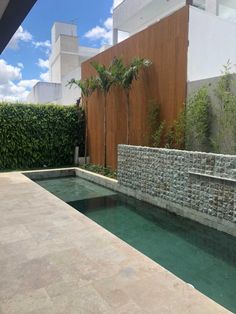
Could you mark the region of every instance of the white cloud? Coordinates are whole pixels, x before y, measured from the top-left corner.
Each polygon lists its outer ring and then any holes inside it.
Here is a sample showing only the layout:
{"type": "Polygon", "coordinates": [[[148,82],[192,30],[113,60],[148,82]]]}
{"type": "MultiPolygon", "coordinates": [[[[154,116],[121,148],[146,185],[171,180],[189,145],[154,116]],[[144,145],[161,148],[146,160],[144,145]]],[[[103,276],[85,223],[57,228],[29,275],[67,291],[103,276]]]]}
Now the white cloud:
{"type": "Polygon", "coordinates": [[[34,80],[22,80],[22,74],[21,72],[22,68],[19,64],[15,66],[8,64],[5,60],[1,59],[0,60],[0,101],[25,101],[32,87],[36,84],[38,80],[32,79],[34,80]]]}
{"type": "Polygon", "coordinates": [[[45,82],[49,82],[49,71],[45,72],[40,74],[40,79],[45,82]]]}
{"type": "Polygon", "coordinates": [[[104,25],[106,29],[111,30],[113,26],[113,21],[112,17],[110,17],[106,19],[104,23],[104,25]]]}
{"type": "Polygon", "coordinates": [[[93,41],[95,41],[99,40],[102,46],[103,45],[107,44],[111,45],[112,43],[112,18],[110,17],[106,19],[102,27],[97,25],[86,33],[84,36],[89,39],[93,41]]]}
{"type": "Polygon", "coordinates": [[[40,68],[44,70],[48,70],[47,72],[42,72],[40,75],[40,79],[45,82],[48,82],[49,81],[49,61],[48,59],[44,60],[40,58],[39,57],[37,64],[40,68]]]}
{"type": "Polygon", "coordinates": [[[13,49],[15,50],[19,48],[19,45],[21,41],[24,42],[28,42],[32,41],[33,37],[26,29],[25,31],[21,25],[13,36],[8,45],[7,48],[13,49]]]}
{"type": "Polygon", "coordinates": [[[23,63],[19,62],[17,64],[18,68],[19,66],[22,70],[24,67],[23,63]]]}
{"type": "Polygon", "coordinates": [[[15,67],[11,65],[7,64],[6,60],[0,59],[0,85],[7,83],[10,80],[19,80],[22,78],[21,69],[20,67],[15,67]]]}
{"type": "MultiPolygon", "coordinates": [[[[85,34],[84,36],[92,41],[97,41],[102,45],[112,45],[113,29],[113,20],[112,16],[110,16],[103,22],[102,26],[98,25],[94,27],[86,33],[85,34]]],[[[119,30],[118,38],[119,43],[129,37],[129,34],[125,32],[121,32],[119,30]]],[[[111,10],[110,9],[111,14],[113,13],[113,9],[123,2],[123,0],[113,0],[113,4],[111,10]]]]}
{"type": "Polygon", "coordinates": [[[14,101],[12,102],[21,101],[26,101],[26,99],[29,93],[30,93],[30,89],[27,88],[23,86],[20,86],[20,81],[19,83],[15,83],[15,82],[10,81],[5,84],[1,85],[0,86],[0,101],[14,101]]]}
{"type": "Polygon", "coordinates": [[[45,40],[47,41],[33,41],[33,45],[37,48],[41,48],[39,47],[46,48],[51,48],[51,44],[49,40],[45,40]]]}
{"type": "Polygon", "coordinates": [[[111,9],[111,13],[113,13],[113,9],[119,5],[119,4],[123,2],[123,0],[113,0],[113,4],[111,9]]]}
{"type": "Polygon", "coordinates": [[[40,68],[44,69],[48,69],[49,67],[49,60],[48,59],[46,60],[42,60],[44,59],[39,58],[37,64],[40,68]]]}
{"type": "Polygon", "coordinates": [[[21,80],[18,84],[19,87],[27,88],[28,89],[32,89],[33,86],[38,82],[40,81],[36,79],[31,79],[33,80],[21,80]]]}
{"type": "Polygon", "coordinates": [[[44,51],[46,55],[49,55],[51,51],[51,44],[49,40],[44,40],[46,41],[33,41],[33,46],[38,49],[40,49],[44,51]]]}

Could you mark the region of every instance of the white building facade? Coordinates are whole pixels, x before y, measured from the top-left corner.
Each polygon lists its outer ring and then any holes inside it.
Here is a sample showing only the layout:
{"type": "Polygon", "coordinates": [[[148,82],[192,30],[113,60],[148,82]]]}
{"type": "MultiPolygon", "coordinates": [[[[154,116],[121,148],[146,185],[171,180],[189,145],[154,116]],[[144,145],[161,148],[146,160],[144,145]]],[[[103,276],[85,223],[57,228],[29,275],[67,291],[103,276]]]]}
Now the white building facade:
{"type": "Polygon", "coordinates": [[[57,22],[52,26],[51,37],[51,54],[49,60],[49,82],[38,82],[33,88],[28,97],[27,102],[32,103],[53,103],[65,105],[75,104],[81,93],[80,88],[69,88],[68,83],[72,78],[79,80],[81,77],[81,66],[82,62],[90,58],[107,48],[103,47],[100,49],[80,46],[77,34],[77,25],[57,22]]]}
{"type": "Polygon", "coordinates": [[[236,44],[234,38],[236,38],[236,0],[124,0],[114,9],[113,16],[113,45],[118,42],[120,31],[128,33],[131,36],[164,18],[188,4],[190,4],[189,19],[189,36],[188,59],[188,71],[187,76],[189,82],[220,76],[224,65],[230,60],[232,64],[236,64],[236,44]]]}
{"type": "MultiPolygon", "coordinates": [[[[188,4],[190,4],[189,19],[189,39],[187,72],[188,82],[196,81],[221,75],[223,66],[231,59],[232,64],[236,64],[236,46],[235,42],[236,34],[236,0],[123,0],[113,11],[113,45],[117,44],[121,38],[129,37],[137,33],[173,13],[188,4]]],[[[66,105],[75,103],[80,96],[80,89],[72,87],[71,90],[67,85],[71,78],[81,79],[81,64],[86,60],[105,50],[107,47],[99,49],[80,46],[78,42],[77,30],[76,25],[56,22],[53,27],[51,36],[52,46],[52,52],[49,60],[50,68],[50,83],[38,82],[34,87],[28,98],[28,102],[35,103],[54,103],[66,105]]]]}

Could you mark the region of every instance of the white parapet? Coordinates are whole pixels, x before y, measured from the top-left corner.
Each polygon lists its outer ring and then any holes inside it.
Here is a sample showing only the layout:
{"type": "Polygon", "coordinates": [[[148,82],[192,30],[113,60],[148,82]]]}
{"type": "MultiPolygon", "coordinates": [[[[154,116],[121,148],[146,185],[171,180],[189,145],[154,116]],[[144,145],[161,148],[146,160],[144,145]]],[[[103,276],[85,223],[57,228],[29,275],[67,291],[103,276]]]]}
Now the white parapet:
{"type": "Polygon", "coordinates": [[[189,23],[189,37],[188,60],[188,81],[195,81],[222,75],[223,66],[227,64],[228,60],[230,60],[233,66],[236,62],[236,45],[235,41],[236,29],[236,23],[225,20],[208,12],[192,7],[190,8],[189,23]]]}
{"type": "Polygon", "coordinates": [[[56,83],[42,82],[38,82],[33,88],[27,98],[27,102],[30,103],[42,104],[49,103],[54,103],[60,100],[61,98],[61,84],[56,83]]]}
{"type": "Polygon", "coordinates": [[[81,94],[80,88],[69,88],[68,81],[73,78],[79,80],[81,77],[81,63],[99,53],[108,47],[102,47],[102,50],[98,48],[93,48],[81,46],[79,44],[79,40],[77,34],[77,26],[73,24],[67,23],[55,22],[52,28],[51,35],[51,54],[49,60],[49,71],[50,81],[49,83],[39,82],[34,87],[28,98],[28,102],[37,103],[45,103],[52,102],[65,105],[70,104],[74,104],[81,94]]]}
{"type": "Polygon", "coordinates": [[[172,13],[182,7],[186,4],[186,0],[168,0],[170,1],[162,0],[124,0],[114,9],[113,14],[113,19],[114,39],[115,42],[117,38],[117,30],[118,30],[130,33],[131,35],[143,29],[156,22],[162,18],[172,13]]]}

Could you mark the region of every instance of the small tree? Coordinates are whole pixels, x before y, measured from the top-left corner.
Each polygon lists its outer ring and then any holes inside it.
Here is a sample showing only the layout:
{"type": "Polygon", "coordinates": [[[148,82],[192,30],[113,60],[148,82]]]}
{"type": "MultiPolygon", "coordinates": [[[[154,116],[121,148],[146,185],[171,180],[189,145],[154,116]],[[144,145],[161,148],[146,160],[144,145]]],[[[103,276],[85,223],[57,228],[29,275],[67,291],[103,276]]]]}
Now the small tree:
{"type": "Polygon", "coordinates": [[[214,118],[215,130],[212,135],[211,140],[213,144],[214,151],[218,153],[231,154],[236,154],[236,126],[235,122],[236,118],[236,106],[235,83],[236,83],[235,76],[235,72],[233,76],[232,69],[233,65],[229,59],[226,65],[225,65],[223,70],[222,75],[216,85],[215,89],[215,93],[217,100],[213,109],[214,114],[214,118]]]}
{"type": "Polygon", "coordinates": [[[109,91],[111,87],[114,82],[114,80],[111,73],[112,65],[110,65],[107,69],[105,65],[100,64],[96,62],[91,62],[91,64],[96,71],[98,75],[96,79],[96,85],[99,90],[101,90],[104,96],[104,114],[103,118],[104,130],[104,167],[108,166],[107,165],[106,151],[107,149],[106,137],[107,129],[107,119],[106,115],[107,101],[107,96],[109,91]]]}
{"type": "Polygon", "coordinates": [[[142,58],[134,58],[129,65],[125,65],[122,59],[123,58],[115,58],[113,61],[111,71],[114,78],[114,81],[124,89],[126,97],[126,105],[127,125],[127,129],[126,138],[127,144],[129,144],[130,122],[130,91],[132,87],[133,81],[138,80],[139,74],[139,73],[142,68],[149,67],[152,63],[150,60],[142,58]]]}
{"type": "Polygon", "coordinates": [[[210,150],[209,136],[210,126],[210,112],[211,102],[210,98],[208,94],[208,90],[206,86],[203,86],[197,91],[192,94],[188,99],[186,105],[186,145],[187,149],[191,150],[206,151],[210,150]]]}
{"type": "Polygon", "coordinates": [[[84,80],[79,80],[71,79],[68,83],[68,84],[71,88],[74,85],[80,88],[83,101],[82,103],[84,108],[85,116],[85,157],[85,163],[87,163],[87,152],[88,132],[88,99],[92,94],[96,88],[97,86],[96,79],[92,77],[91,77],[84,80]]]}

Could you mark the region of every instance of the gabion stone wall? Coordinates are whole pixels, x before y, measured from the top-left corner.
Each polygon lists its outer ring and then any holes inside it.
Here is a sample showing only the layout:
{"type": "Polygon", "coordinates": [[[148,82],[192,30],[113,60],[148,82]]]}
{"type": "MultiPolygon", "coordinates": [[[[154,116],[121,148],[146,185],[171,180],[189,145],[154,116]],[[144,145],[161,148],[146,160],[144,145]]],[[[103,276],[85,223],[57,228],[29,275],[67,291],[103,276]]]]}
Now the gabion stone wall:
{"type": "Polygon", "coordinates": [[[118,181],[120,186],[137,192],[137,194],[141,194],[153,199],[157,198],[171,204],[176,204],[177,208],[183,207],[215,217],[218,221],[222,220],[234,223],[236,228],[236,156],[222,155],[194,152],[174,150],[123,145],[119,145],[118,154],[118,181]]]}

